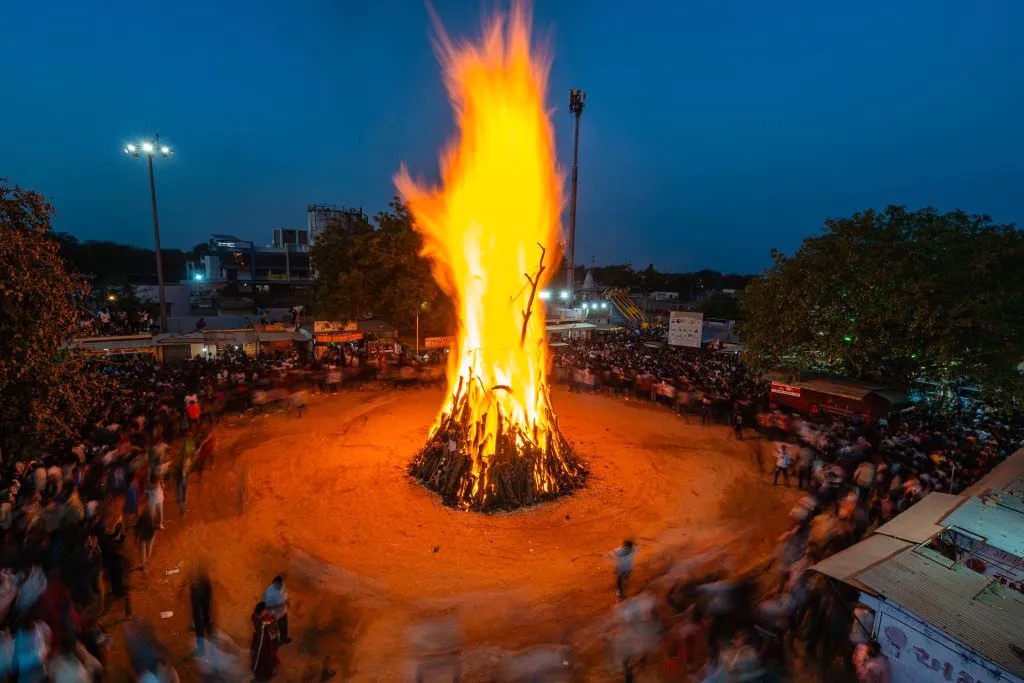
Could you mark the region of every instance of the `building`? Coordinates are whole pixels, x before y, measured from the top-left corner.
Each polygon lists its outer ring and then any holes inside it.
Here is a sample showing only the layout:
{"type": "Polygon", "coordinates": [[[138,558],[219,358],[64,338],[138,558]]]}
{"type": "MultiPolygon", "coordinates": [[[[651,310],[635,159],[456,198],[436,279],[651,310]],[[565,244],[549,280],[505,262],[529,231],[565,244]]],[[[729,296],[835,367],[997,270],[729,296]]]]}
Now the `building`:
{"type": "Polygon", "coordinates": [[[893,683],[937,683],[951,681],[962,683],[1024,683],[1024,449],[1011,456],[960,496],[934,492],[881,527],[866,539],[816,564],[811,569],[857,589],[860,603],[869,610],[861,613],[860,625],[879,644],[891,665],[893,683]]]}
{"type": "Polygon", "coordinates": [[[307,230],[309,243],[313,243],[321,232],[330,224],[340,222],[349,226],[355,220],[368,221],[367,215],[361,209],[312,204],[307,207],[307,230]]]}
{"type": "Polygon", "coordinates": [[[769,373],[771,402],[805,414],[824,413],[846,416],[860,415],[867,419],[884,418],[895,409],[906,406],[909,402],[906,393],[895,388],[848,379],[814,378],[803,380],[791,380],[781,373],[769,373]]]}
{"type": "Polygon", "coordinates": [[[275,229],[272,244],[265,246],[258,246],[252,241],[225,234],[213,234],[208,242],[208,251],[199,262],[189,262],[187,276],[191,282],[201,282],[211,286],[235,283],[265,284],[290,282],[309,283],[311,279],[309,247],[309,234],[306,230],[286,229],[275,229]]]}

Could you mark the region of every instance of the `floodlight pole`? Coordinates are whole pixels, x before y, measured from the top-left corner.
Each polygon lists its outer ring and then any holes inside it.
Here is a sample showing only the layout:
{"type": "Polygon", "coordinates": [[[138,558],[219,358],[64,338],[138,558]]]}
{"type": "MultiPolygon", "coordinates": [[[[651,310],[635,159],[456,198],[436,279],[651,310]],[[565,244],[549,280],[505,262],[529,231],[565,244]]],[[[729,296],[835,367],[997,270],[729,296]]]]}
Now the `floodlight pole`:
{"type": "Polygon", "coordinates": [[[151,194],[152,212],[153,219],[156,265],[158,283],[160,314],[160,326],[162,334],[168,332],[167,310],[161,246],[153,164],[153,154],[147,154],[151,194]]]}
{"type": "Polygon", "coordinates": [[[571,192],[569,226],[567,287],[570,305],[574,299],[575,291],[574,273],[575,265],[574,254],[575,246],[577,192],[579,133],[580,118],[585,104],[586,93],[579,89],[571,89],[569,95],[569,109],[575,120],[573,160],[571,183],[571,192]]]}

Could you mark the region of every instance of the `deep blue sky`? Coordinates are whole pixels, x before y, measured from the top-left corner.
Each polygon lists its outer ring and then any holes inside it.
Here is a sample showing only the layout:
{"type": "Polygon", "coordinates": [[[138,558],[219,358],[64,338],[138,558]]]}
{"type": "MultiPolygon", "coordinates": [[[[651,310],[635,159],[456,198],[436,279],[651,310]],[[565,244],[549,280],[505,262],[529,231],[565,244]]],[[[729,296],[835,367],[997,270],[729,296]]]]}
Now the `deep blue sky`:
{"type": "MultiPolygon", "coordinates": [[[[758,270],[767,264],[770,247],[791,251],[826,218],[893,203],[988,213],[1001,222],[1024,222],[1024,40],[1024,4],[1020,0],[867,2],[682,0],[538,0],[533,13],[538,34],[548,36],[554,53],[550,98],[563,166],[571,161],[571,127],[565,99],[569,86],[589,92],[582,128],[577,262],[654,264],[661,269],[758,270]]],[[[268,242],[274,227],[303,227],[309,202],[355,204],[374,214],[394,193],[390,178],[403,159],[417,173],[436,175],[436,155],[451,133],[451,117],[430,41],[429,14],[420,0],[367,0],[108,2],[9,0],[0,7],[0,63],[5,67],[0,123],[0,176],[47,194],[58,208],[57,228],[85,238],[152,244],[145,165],[119,151],[126,141],[156,130],[177,152],[159,163],[157,176],[164,244],[187,247],[219,231],[268,242]]],[[[438,0],[433,4],[453,35],[476,35],[486,2],[438,0]]]]}

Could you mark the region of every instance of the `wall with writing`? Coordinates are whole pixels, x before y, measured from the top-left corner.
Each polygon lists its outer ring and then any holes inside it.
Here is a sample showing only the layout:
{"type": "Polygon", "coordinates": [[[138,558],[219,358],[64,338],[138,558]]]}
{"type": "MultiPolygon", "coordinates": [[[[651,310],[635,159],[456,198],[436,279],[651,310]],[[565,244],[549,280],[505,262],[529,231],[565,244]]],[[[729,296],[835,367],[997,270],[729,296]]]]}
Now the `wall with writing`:
{"type": "Polygon", "coordinates": [[[884,602],[876,616],[876,638],[889,661],[892,669],[892,683],[1024,683],[1022,679],[985,660],[978,654],[891,603],[884,602]]]}

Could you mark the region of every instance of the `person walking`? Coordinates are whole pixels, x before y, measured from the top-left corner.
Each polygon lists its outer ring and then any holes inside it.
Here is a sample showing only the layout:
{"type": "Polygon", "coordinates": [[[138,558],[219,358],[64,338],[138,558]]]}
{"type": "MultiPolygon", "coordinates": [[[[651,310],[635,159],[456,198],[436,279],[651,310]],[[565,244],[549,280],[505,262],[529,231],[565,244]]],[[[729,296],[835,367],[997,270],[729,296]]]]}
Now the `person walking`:
{"type": "Polygon", "coordinates": [[[181,456],[175,470],[175,480],[177,492],[177,500],[181,515],[184,516],[187,510],[189,477],[193,468],[196,453],[195,440],[192,434],[188,434],[185,438],[182,448],[181,456]]]}
{"type": "Polygon", "coordinates": [[[149,486],[147,490],[148,504],[148,510],[155,524],[161,531],[164,527],[163,521],[164,517],[164,494],[162,480],[161,476],[156,472],[152,472],[150,476],[149,486]]]}
{"type": "Polygon", "coordinates": [[[206,570],[201,564],[197,564],[194,568],[189,588],[191,612],[196,639],[196,651],[199,656],[205,655],[205,643],[212,635],[212,583],[206,570]]]}
{"type": "Polygon", "coordinates": [[[809,446],[805,444],[800,449],[797,458],[797,466],[798,488],[803,489],[810,488],[812,477],[812,471],[815,455],[814,450],[809,446]]]}
{"type": "Polygon", "coordinates": [[[743,438],[742,432],[744,427],[743,422],[743,417],[741,411],[736,411],[734,415],[733,422],[735,436],[736,440],[742,440],[743,438]]]}
{"type": "Polygon", "coordinates": [[[139,515],[134,528],[134,533],[139,552],[140,567],[144,572],[148,570],[148,565],[152,555],[152,551],[155,538],[156,530],[155,524],[148,505],[139,515]]]}
{"type": "Polygon", "coordinates": [[[792,463],[792,458],[785,443],[779,444],[775,452],[776,456],[776,462],[773,480],[773,485],[778,485],[778,480],[780,473],[783,475],[784,485],[788,487],[790,485],[788,475],[788,471],[792,463]]]}
{"type": "Polygon", "coordinates": [[[277,575],[264,593],[263,600],[266,609],[273,617],[277,624],[280,635],[279,643],[286,644],[292,642],[288,634],[288,617],[289,595],[282,575],[277,575]]]}
{"type": "Polygon", "coordinates": [[[891,668],[888,658],[881,651],[880,645],[876,640],[867,644],[867,650],[865,659],[855,667],[859,683],[891,683],[891,668]]]}
{"type": "Polygon", "coordinates": [[[250,668],[256,681],[265,681],[270,679],[279,668],[278,647],[278,633],[277,624],[273,616],[267,608],[265,602],[261,601],[255,607],[251,617],[251,621],[254,631],[250,646],[250,668]]]}
{"type": "Polygon", "coordinates": [[[626,583],[630,576],[633,568],[636,551],[636,544],[630,539],[625,539],[621,546],[610,553],[615,561],[616,579],[616,594],[618,599],[621,600],[625,598],[626,583]]]}

